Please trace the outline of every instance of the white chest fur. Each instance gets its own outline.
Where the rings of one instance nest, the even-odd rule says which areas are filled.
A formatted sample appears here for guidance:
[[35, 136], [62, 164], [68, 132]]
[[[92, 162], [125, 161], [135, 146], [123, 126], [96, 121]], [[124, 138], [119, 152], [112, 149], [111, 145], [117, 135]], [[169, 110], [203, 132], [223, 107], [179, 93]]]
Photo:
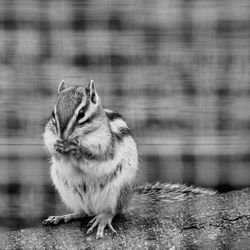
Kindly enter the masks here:
[[[121, 174], [116, 174], [116, 171], [120, 171], [122, 170], [114, 168], [114, 170], [109, 174], [105, 174], [101, 176], [92, 175], [77, 167], [69, 160], [62, 159], [58, 160], [53, 158], [52, 162], [51, 171], [51, 175], [53, 182], [61, 197], [64, 202], [69, 208], [75, 212], [84, 212], [88, 215], [96, 215], [104, 212], [105, 211], [115, 213], [117, 198], [119, 194], [119, 190], [121, 187], [120, 183], [124, 181]], [[105, 168], [107, 163], [98, 163], [100, 164], [95, 164], [94, 169], [101, 168]], [[112, 164], [110, 161], [110, 169], [112, 169]], [[122, 171], [126, 171], [124, 168]], [[113, 181], [110, 180], [113, 178]]]
[[64, 202], [69, 208], [75, 212], [84, 212], [88, 215], [96, 215], [105, 212], [110, 212], [115, 213], [117, 204], [117, 202], [120, 191], [126, 183], [128, 184], [133, 182], [136, 175], [138, 159], [136, 145], [134, 141], [131, 137], [126, 137], [124, 141], [116, 145], [115, 156], [113, 159], [106, 161], [88, 161], [82, 160], [78, 162], [73, 158], [64, 156], [58, 157], [52, 156], [51, 177], [55, 186]]

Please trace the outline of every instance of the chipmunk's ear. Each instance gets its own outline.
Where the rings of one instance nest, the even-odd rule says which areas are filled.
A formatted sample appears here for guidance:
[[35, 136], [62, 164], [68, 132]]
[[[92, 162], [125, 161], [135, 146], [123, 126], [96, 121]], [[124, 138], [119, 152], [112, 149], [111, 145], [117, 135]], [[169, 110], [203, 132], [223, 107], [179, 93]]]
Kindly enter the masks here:
[[92, 79], [87, 86], [87, 90], [88, 90], [91, 102], [95, 104], [97, 103], [97, 95], [98, 97], [95, 87], [94, 82]]
[[60, 94], [60, 92], [67, 88], [66, 84], [64, 80], [62, 80], [59, 85], [58, 90], [58, 94]]

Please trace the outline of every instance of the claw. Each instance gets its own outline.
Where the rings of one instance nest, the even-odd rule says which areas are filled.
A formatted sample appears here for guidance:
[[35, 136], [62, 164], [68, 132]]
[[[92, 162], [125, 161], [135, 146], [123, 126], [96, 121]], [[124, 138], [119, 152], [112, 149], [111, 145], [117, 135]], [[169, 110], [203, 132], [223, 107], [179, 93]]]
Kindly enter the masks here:
[[117, 234], [117, 232], [113, 227], [110, 221], [108, 224], [109, 229], [113, 232], [111, 233]]
[[96, 217], [93, 218], [93, 219], [88, 222], [87, 227], [88, 227], [93, 224], [96, 219]]
[[61, 219], [60, 216], [50, 216], [50, 217], [43, 221], [42, 224], [45, 225], [50, 225], [54, 224], [54, 225], [59, 223]]
[[66, 223], [72, 220], [73, 219], [77, 219], [85, 217], [85, 214], [83, 213], [71, 213], [73, 214], [69, 214], [58, 216], [50, 216], [41, 223], [44, 225], [55, 225], [62, 221]]
[[87, 234], [91, 233], [96, 226], [97, 226], [98, 222], [97, 216], [95, 217], [93, 217], [95, 218], [91, 220], [88, 224], [89, 227], [92, 223], [92, 226], [88, 229]]
[[103, 238], [105, 226], [106, 228], [107, 224], [109, 228], [113, 233], [117, 234], [116, 230], [113, 227], [111, 223], [113, 218], [113, 215], [109, 214], [102, 214], [95, 216], [90, 222], [89, 220], [88, 226], [92, 226], [88, 229], [87, 234], [91, 233], [96, 226], [98, 225], [96, 237], [96, 239]]

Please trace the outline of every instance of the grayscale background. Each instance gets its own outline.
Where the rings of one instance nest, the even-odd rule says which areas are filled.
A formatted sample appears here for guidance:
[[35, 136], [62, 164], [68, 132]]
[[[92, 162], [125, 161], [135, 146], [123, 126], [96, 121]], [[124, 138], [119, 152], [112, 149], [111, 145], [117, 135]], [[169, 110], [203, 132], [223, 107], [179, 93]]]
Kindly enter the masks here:
[[65, 209], [54, 190], [49, 177], [48, 157], [42, 145], [42, 135], [44, 123], [52, 111], [58, 85], [62, 79], [71, 84], [84, 84], [93, 78], [104, 106], [122, 113], [132, 128], [137, 139], [141, 160], [140, 182], [159, 181], [177, 183], [184, 183], [213, 188], [223, 192], [250, 185], [250, 4], [249, 0], [153, 0], [81, 0], [77, 1], [57, 0], [0, 0], [0, 208], [0, 232], [37, 225], [48, 215], [59, 213]]

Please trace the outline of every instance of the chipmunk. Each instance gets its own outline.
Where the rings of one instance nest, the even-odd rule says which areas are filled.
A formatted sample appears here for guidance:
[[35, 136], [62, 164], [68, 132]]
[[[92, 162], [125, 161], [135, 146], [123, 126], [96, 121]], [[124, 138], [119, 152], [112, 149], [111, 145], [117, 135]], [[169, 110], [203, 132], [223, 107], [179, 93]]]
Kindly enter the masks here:
[[87, 216], [95, 216], [89, 223], [90, 227], [86, 233], [91, 233], [96, 226], [97, 228], [96, 238], [102, 238], [104, 233], [104, 229], [107, 225], [114, 234], [116, 232], [111, 223], [114, 216], [125, 209], [132, 193], [132, 188], [135, 181], [138, 169], [138, 159], [137, 146], [130, 129], [119, 113], [103, 108], [92, 79], [86, 86], [69, 86], [63, 81], [59, 84], [57, 100], [50, 118], [45, 127], [45, 131], [43, 135], [44, 143], [51, 157], [51, 178], [64, 203], [74, 212], [70, 214], [57, 216], [51, 216], [47, 219], [43, 221], [43, 225], [58, 224], [60, 221], [67, 222], [73, 219], [80, 218]]

